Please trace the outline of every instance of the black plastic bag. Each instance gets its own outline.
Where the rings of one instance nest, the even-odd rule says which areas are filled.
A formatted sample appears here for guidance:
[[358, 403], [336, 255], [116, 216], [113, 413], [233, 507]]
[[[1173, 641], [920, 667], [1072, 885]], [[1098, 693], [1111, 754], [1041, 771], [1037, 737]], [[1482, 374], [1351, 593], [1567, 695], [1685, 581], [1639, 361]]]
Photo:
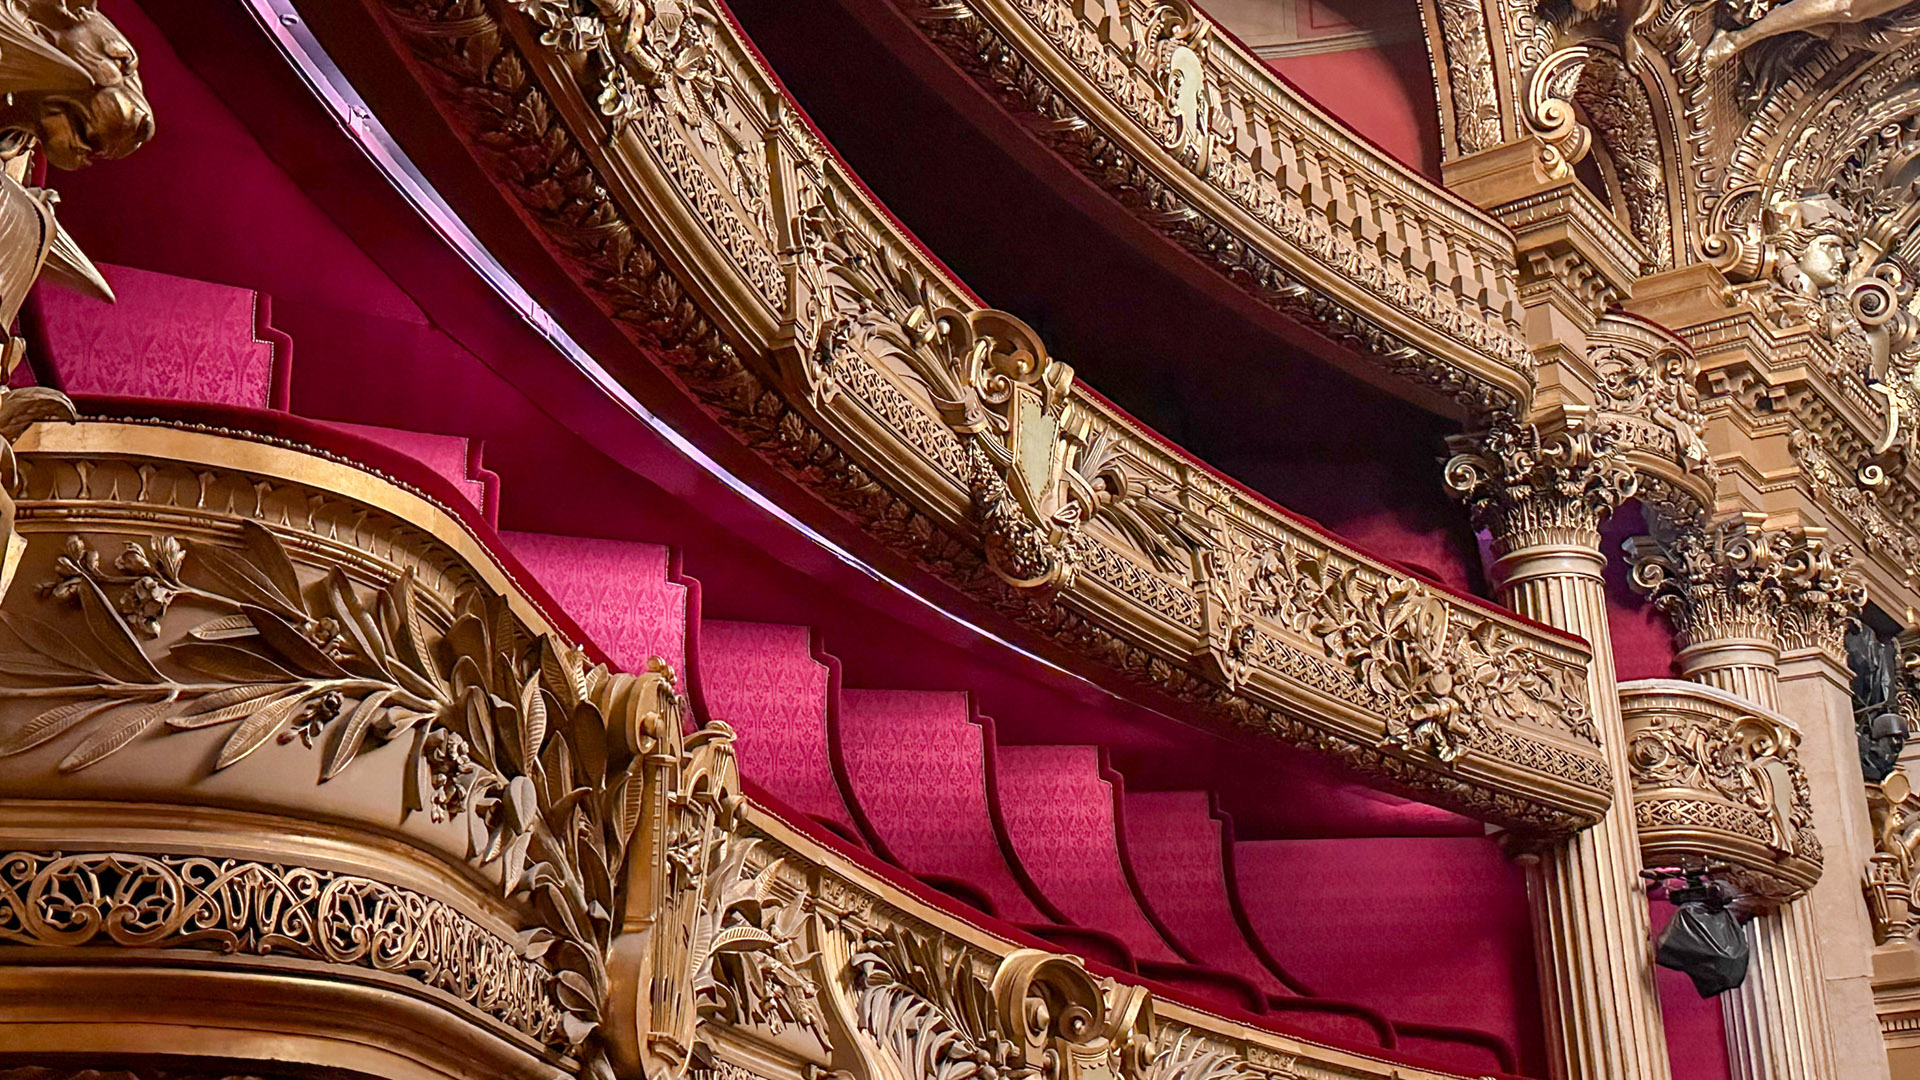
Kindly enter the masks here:
[[1677, 910], [1656, 943], [1656, 962], [1661, 966], [1688, 974], [1701, 998], [1710, 998], [1741, 985], [1746, 977], [1750, 956], [1750, 947], [1741, 926], [1732, 913], [1716, 897], [1690, 900], [1676, 904]]

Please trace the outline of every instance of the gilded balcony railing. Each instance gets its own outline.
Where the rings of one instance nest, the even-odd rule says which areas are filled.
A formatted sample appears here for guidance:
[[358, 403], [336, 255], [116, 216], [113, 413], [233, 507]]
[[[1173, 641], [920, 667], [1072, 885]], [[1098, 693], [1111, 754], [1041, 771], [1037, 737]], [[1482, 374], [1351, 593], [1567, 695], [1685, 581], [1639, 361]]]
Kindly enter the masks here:
[[[1609, 801], [1608, 772], [1587, 721], [1584, 645], [1376, 562], [1205, 469], [1089, 392], [1017, 317], [984, 308], [877, 205], [788, 100], [720, 8], [695, 2], [671, 19], [637, 7], [625, 23], [608, 23], [591, 4], [546, 0], [378, 0], [416, 59], [434, 73], [446, 111], [606, 310], [733, 434], [883, 543], [1042, 637], [1062, 660], [1102, 680], [1143, 687], [1182, 710], [1335, 754], [1387, 783], [1487, 818], [1548, 831], [1592, 822]], [[1468, 215], [1491, 245], [1500, 229]]]
[[1804, 893], [1820, 876], [1823, 850], [1813, 828], [1809, 787], [1797, 753], [1801, 734], [1790, 720], [1729, 693], [1697, 683], [1660, 679], [1624, 683], [1620, 689], [1634, 789], [1634, 809], [1643, 858], [1647, 866], [1724, 864], [1742, 889], [1771, 901], [1789, 900]]
[[997, 937], [923, 890], [743, 797], [729, 727], [690, 727], [680, 675], [656, 659], [640, 672], [609, 671], [572, 642], [550, 600], [523, 585], [455, 488], [424, 468], [387, 478], [300, 442], [338, 432], [262, 413], [282, 429], [274, 437], [150, 419], [41, 424], [17, 441], [18, 574], [0, 612], [7, 633], [0, 682], [0, 860], [0, 1061], [208, 1062], [261, 1075], [490, 1076], [524, 1080], [625, 1076], [965, 1076], [988, 1064], [1003, 1078], [1238, 1080], [1290, 1075], [1446, 1080], [1451, 1075], [1248, 1027], [1091, 972], [1077, 959]]
[[1522, 331], [1514, 239], [1498, 221], [1359, 138], [1281, 79], [1188, 0], [887, 0], [1004, 103], [1033, 114], [1039, 135], [1132, 211], [1263, 301], [1353, 345], [1399, 376], [1444, 392], [1470, 407], [1505, 406], [1525, 411], [1532, 389], [1530, 354]]

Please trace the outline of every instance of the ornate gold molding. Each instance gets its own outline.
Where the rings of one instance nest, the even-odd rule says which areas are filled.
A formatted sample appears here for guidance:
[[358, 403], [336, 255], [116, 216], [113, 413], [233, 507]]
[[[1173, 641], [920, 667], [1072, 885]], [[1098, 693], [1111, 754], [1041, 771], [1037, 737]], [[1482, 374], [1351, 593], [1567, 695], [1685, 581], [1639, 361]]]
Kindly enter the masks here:
[[[711, 164], [712, 145], [675, 111], [689, 100], [647, 81], [644, 62], [617, 55], [605, 23], [576, 28], [559, 4], [498, 24], [477, 0], [385, 0], [404, 39], [448, 87], [447, 105], [541, 227], [573, 256], [575, 269], [725, 427], [889, 546], [1057, 644], [1071, 663], [1169, 695], [1185, 709], [1338, 754], [1365, 772], [1476, 814], [1551, 830], [1587, 821], [1607, 799], [1601, 758], [1563, 723], [1521, 724], [1490, 716], [1490, 736], [1454, 762], [1394, 745], [1381, 711], [1396, 709], [1301, 631], [1245, 619], [1233, 609], [1234, 553], [1278, 541], [1380, 574], [1381, 568], [1214, 478], [1075, 387], [1017, 319], [978, 309], [880, 214], [808, 130], [749, 107], [778, 95], [729, 25], [695, 15], [677, 24], [713, 78], [767, 91], [719, 95], [705, 106], [752, 166]], [[1548, 668], [1579, 669], [1579, 646], [1449, 595], [1442, 599], [1471, 625], [1488, 619]], [[765, 221], [783, 285], [775, 291], [741, 261]], [[705, 266], [711, 273], [675, 279], [632, 221], [664, 234], [677, 263]], [[762, 166], [779, 179], [764, 216], [747, 213]], [[1012, 441], [1014, 405], [1028, 410], [1031, 444]], [[547, 178], [558, 173], [568, 197], [556, 207]], [[586, 244], [578, 222], [598, 222]], [[635, 86], [601, 101], [602, 88]], [[692, 206], [691, 221], [666, 211]], [[654, 191], [659, 199], [614, 197]]]
[[359, 967], [414, 979], [484, 1012], [543, 1045], [568, 1045], [552, 971], [527, 957], [523, 945], [493, 933], [447, 903], [386, 882], [309, 867], [180, 854], [13, 851], [0, 856], [0, 940], [19, 945], [67, 949], [108, 946], [132, 949], [204, 949], [215, 953], [299, 958], [327, 965]]
[[1447, 391], [1472, 409], [1526, 404], [1528, 358], [1519, 332], [1511, 237], [1462, 201], [1347, 133], [1181, 0], [1103, 8], [1055, 0], [983, 0], [962, 4], [899, 0], [903, 13], [1003, 102], [1045, 117], [1054, 147], [1115, 198], [1264, 302], [1353, 343], [1394, 374]]
[[[461, 896], [224, 853], [220, 833], [199, 837], [205, 856], [16, 857], [0, 869], [20, 876], [10, 934], [19, 940], [167, 948], [218, 945], [408, 975], [515, 1026], [555, 1063], [604, 1063], [621, 869], [645, 808], [670, 801], [678, 777], [727, 749], [723, 727], [684, 738], [675, 677], [658, 664], [639, 674], [613, 673], [529, 618], [498, 568], [461, 557], [466, 538], [447, 516], [361, 472], [243, 441], [152, 428], [177, 457], [139, 458], [139, 428], [105, 425], [133, 438], [111, 439], [85, 424], [42, 429], [23, 441], [18, 524], [28, 543], [23, 581], [0, 610], [6, 634], [0, 683], [0, 770], [10, 790], [46, 799], [191, 801], [209, 784], [228, 802], [289, 817], [355, 820], [363, 846], [383, 846], [397, 823], [407, 842], [485, 882], [513, 907], [511, 930]], [[224, 904], [255, 903], [263, 923], [222, 923]], [[118, 453], [49, 452], [60, 444], [112, 447]], [[293, 476], [253, 471], [266, 463], [288, 467]], [[665, 861], [654, 831], [643, 847]]]
[[1758, 708], [1732, 694], [1696, 683], [1669, 680], [1645, 680], [1621, 685], [1621, 698], [1634, 791], [1634, 812], [1645, 865], [1701, 867], [1724, 862], [1739, 889], [1765, 903], [1786, 902], [1804, 893], [1820, 877], [1823, 850], [1813, 829], [1810, 790], [1797, 753], [1801, 733], [1788, 719]]
[[1633, 582], [1671, 619], [1684, 649], [1731, 641], [1762, 641], [1781, 651], [1815, 648], [1843, 657], [1845, 629], [1858, 614], [1865, 597], [1858, 575], [1851, 571], [1852, 550], [1830, 543], [1825, 529], [1812, 526], [1769, 528], [1757, 514], [1677, 524], [1654, 517], [1654, 534], [1629, 540], [1626, 551], [1633, 562]]
[[[36, 979], [81, 979], [89, 994], [55, 996], [0, 1023], [7, 1054], [128, 1053], [122, 1041], [96, 1042], [104, 1015], [140, 997], [138, 1052], [249, 1062], [269, 1030], [277, 1068], [380, 1075], [459, 1076], [462, 1062], [505, 1077], [744, 1077], [825, 1071], [859, 1080], [899, 1080], [929, 1066], [1021, 1077], [1230, 1080], [1327, 1074], [1366, 1080], [1447, 1080], [1443, 1074], [1254, 1030], [1090, 973], [1075, 958], [1007, 943], [776, 819], [742, 797], [726, 725], [689, 730], [671, 672], [610, 673], [564, 645], [451, 515], [383, 478], [273, 442], [159, 426], [85, 422], [34, 429], [21, 440], [24, 577], [0, 609], [8, 660], [0, 677], [0, 782], [19, 797], [0, 808], [0, 939], [21, 947], [0, 975], [9, 995]], [[1460, 673], [1515, 706], [1536, 689]], [[1406, 594], [1436, 617], [1455, 612], [1416, 589]]]
[[807, 914], [794, 923], [811, 952], [798, 970], [819, 1003], [821, 1026], [800, 1031], [747, 1016], [716, 1017], [707, 1027], [718, 1061], [757, 1075], [760, 1061], [795, 1061], [862, 1080], [984, 1072], [1016, 1078], [1113, 1076], [1125, 1080], [1255, 1080], [1260, 1077], [1340, 1076], [1360, 1080], [1438, 1080], [1447, 1074], [1297, 1040], [1248, 1027], [1155, 996], [1143, 988], [1091, 974], [1078, 959], [1002, 941], [870, 875], [751, 803], [741, 809], [741, 833], [755, 844], [748, 871], [769, 879], [768, 893], [785, 910], [804, 897]]

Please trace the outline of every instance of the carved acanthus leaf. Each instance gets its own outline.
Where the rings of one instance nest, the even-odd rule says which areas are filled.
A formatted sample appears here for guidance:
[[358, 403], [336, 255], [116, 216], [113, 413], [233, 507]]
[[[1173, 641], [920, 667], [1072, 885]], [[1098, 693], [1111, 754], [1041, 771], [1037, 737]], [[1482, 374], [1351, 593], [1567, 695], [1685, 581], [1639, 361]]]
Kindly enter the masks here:
[[1094, 1080], [1101, 1075], [1140, 1080], [1146, 1057], [1142, 1041], [1151, 1038], [1152, 1017], [1145, 991], [1097, 981], [1073, 958], [1029, 949], [1017, 950], [1000, 960], [989, 977], [979, 972], [980, 961], [965, 946], [898, 926], [865, 934], [851, 960], [858, 1024], [898, 1065], [903, 1075], [931, 1080], [988, 1080]]
[[1509, 550], [1533, 538], [1550, 537], [1594, 544], [1601, 521], [1638, 490], [1640, 480], [1626, 461], [1617, 429], [1569, 408], [1550, 425], [1518, 423], [1510, 414], [1500, 414], [1483, 432], [1449, 439], [1453, 455], [1446, 463], [1444, 474], [1447, 487], [1468, 504], [1476, 527], [1490, 530], [1497, 550]]
[[18, 604], [0, 614], [10, 636], [0, 700], [41, 702], [46, 709], [0, 736], [0, 755], [24, 754], [63, 739], [72, 744], [58, 765], [63, 773], [87, 769], [116, 754], [139, 752], [143, 738], [175, 732], [229, 729], [211, 769], [236, 768], [269, 743], [300, 742], [321, 751], [321, 782], [340, 776], [372, 748], [391, 743], [408, 747], [403, 809], [465, 822], [474, 863], [498, 868], [505, 891], [528, 905], [540, 928], [526, 939], [527, 957], [545, 959], [560, 1008], [550, 1042], [593, 1063], [606, 1055], [601, 1037], [618, 884], [654, 746], [640, 733], [680, 730], [680, 706], [672, 673], [657, 661], [639, 676], [612, 672], [561, 641], [527, 633], [497, 594], [467, 592], [444, 633], [428, 623], [410, 570], [370, 595], [336, 566], [315, 582], [302, 574], [273, 530], [243, 519], [235, 544], [167, 537], [129, 541], [110, 567], [86, 539], [70, 536], [35, 613]]
[[1864, 602], [1864, 588], [1851, 568], [1852, 550], [1829, 542], [1825, 530], [1817, 527], [1765, 528], [1763, 520], [1744, 515], [1707, 522], [1674, 523], [1655, 519], [1655, 533], [1627, 541], [1633, 583], [1670, 619], [1683, 646], [1742, 639], [1773, 641], [1783, 650], [1816, 647], [1840, 654], [1845, 630]]

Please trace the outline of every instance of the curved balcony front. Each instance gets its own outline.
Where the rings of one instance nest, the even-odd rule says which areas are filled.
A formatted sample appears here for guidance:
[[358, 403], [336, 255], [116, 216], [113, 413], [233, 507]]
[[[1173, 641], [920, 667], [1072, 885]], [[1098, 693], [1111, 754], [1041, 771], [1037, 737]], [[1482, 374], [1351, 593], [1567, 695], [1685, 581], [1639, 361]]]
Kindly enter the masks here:
[[[513, 216], [479, 202], [459, 203], [462, 217], [550, 253], [572, 292], [551, 308], [580, 340], [622, 340], [651, 366], [620, 377], [636, 396], [684, 416], [692, 403], [721, 438], [706, 444], [736, 460], [744, 453], [813, 496], [793, 512], [842, 530], [950, 585], [954, 602], [1017, 626], [1021, 640], [1060, 665], [1204, 723], [1232, 725], [1336, 756], [1387, 785], [1488, 820], [1541, 832], [1581, 827], [1607, 806], [1609, 776], [1587, 720], [1585, 645], [1370, 557], [1209, 470], [1081, 386], [1031, 329], [1012, 315], [985, 308], [875, 202], [799, 112], [722, 10], [697, 4], [684, 19], [609, 26], [589, 5], [444, 3], [386, 0], [366, 7], [314, 0], [309, 21], [323, 37], [365, 24], [391, 37], [448, 129], [415, 112], [382, 114], [404, 140], [460, 139]], [[392, 73], [364, 50], [354, 63]]]
[[1809, 787], [1797, 753], [1802, 734], [1791, 720], [1717, 688], [1678, 680], [1652, 679], [1623, 683], [1620, 689], [1634, 789], [1634, 808], [1644, 863], [1649, 867], [1725, 865], [1742, 890], [1767, 902], [1782, 902], [1801, 896], [1820, 878], [1823, 851], [1813, 828]]
[[[1501, 222], [1377, 147], [1293, 87], [1199, 5], [1183, 0], [1130, 3], [1051, 0], [838, 0], [915, 77], [940, 81], [944, 57], [1015, 123], [979, 111], [975, 124], [1023, 129], [1026, 137], [995, 132], [995, 139], [1021, 141], [1027, 160], [1056, 155], [1081, 175], [1106, 217], [1158, 235], [1214, 272], [1216, 282], [1342, 345], [1406, 397], [1451, 399], [1454, 409], [1512, 408], [1524, 414], [1533, 395], [1533, 361], [1524, 339], [1514, 236]], [[779, 19], [769, 4], [748, 25]], [[1355, 357], [1322, 350], [1335, 363], [1355, 364]]]
[[[655, 647], [685, 639], [686, 670], [658, 657], [620, 672], [564, 613], [617, 622], [534, 584], [544, 539], [500, 537], [457, 482], [361, 434], [281, 414], [170, 408], [172, 415], [36, 426], [19, 440], [18, 528], [27, 543], [4, 606], [7, 670], [0, 682], [0, 940], [0, 1044], [8, 1061], [218, 1063], [258, 1074], [432, 1078], [668, 1075], [691, 1067], [731, 1075], [960, 1076], [985, 1063], [1011, 1077], [1243, 1078], [1314, 1070], [1361, 1079], [1447, 1080], [1490, 1070], [1423, 1066], [1402, 1055], [1421, 1041], [1473, 1051], [1461, 1033], [1292, 997], [1303, 1012], [1380, 1025], [1380, 1039], [1286, 1036], [1232, 1004], [1168, 988], [1132, 967], [1088, 961], [944, 896], [742, 781], [735, 756], [770, 760], [762, 739], [792, 738], [734, 702], [721, 625], [709, 620], [703, 646], [716, 674], [704, 688], [692, 656], [699, 611], [683, 606]], [[706, 720], [700, 699], [723, 701], [747, 728]], [[128, 403], [93, 399], [90, 413], [129, 412]], [[1086, 932], [1077, 952], [1115, 939]], [[596, 542], [572, 538], [574, 559]]]

